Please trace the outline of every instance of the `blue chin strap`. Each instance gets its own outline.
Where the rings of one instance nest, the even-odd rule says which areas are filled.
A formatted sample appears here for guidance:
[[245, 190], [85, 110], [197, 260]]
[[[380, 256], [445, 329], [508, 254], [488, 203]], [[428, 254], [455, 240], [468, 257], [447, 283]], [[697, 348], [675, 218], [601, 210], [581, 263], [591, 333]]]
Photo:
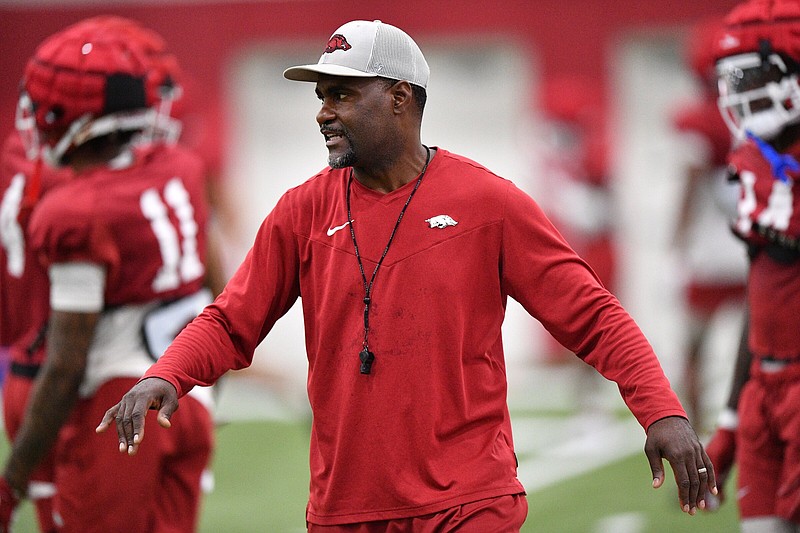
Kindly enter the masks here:
[[769, 162], [774, 178], [779, 180], [789, 185], [792, 180], [788, 174], [787, 171], [800, 172], [800, 163], [792, 156], [788, 154], [782, 154], [778, 152], [768, 143], [749, 131], [746, 131], [746, 136], [755, 143], [764, 158]]

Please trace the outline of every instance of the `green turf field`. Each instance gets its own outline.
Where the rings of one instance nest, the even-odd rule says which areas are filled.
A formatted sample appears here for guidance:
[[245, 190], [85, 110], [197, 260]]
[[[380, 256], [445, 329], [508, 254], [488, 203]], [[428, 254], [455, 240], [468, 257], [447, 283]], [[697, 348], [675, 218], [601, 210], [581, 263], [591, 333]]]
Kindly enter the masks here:
[[[216, 454], [214, 464], [216, 488], [204, 501], [200, 529], [201, 533], [291, 533], [305, 531], [304, 514], [308, 480], [307, 458], [308, 442], [308, 423], [257, 422], [232, 422], [218, 429]], [[726, 504], [720, 512], [689, 517], [679, 511], [673, 486], [665, 486], [656, 491], [650, 487], [648, 466], [643, 454], [637, 454], [605, 466], [574, 479], [529, 494], [530, 513], [523, 533], [616, 533], [733, 532], [737, 530], [734, 507]], [[27, 502], [18, 514], [15, 533], [35, 533], [30, 506]], [[0, 455], [5, 458], [8, 447], [3, 438]]]

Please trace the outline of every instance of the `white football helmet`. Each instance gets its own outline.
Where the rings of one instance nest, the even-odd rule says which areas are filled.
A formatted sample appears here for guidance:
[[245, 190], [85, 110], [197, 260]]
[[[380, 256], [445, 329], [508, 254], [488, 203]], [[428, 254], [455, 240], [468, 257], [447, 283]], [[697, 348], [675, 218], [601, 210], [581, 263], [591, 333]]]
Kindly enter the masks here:
[[798, 85], [800, 56], [800, 0], [749, 0], [738, 5], [727, 15], [713, 42], [712, 53], [717, 65], [720, 110], [730, 130], [737, 139], [743, 139], [748, 131], [764, 140], [771, 140], [781, 133], [785, 127], [800, 122], [800, 89]]
[[743, 139], [748, 131], [761, 138], [769, 140], [780, 134], [786, 126], [800, 122], [800, 89], [797, 72], [790, 72], [784, 59], [777, 53], [764, 54], [753, 52], [726, 57], [717, 62], [719, 97], [718, 103], [723, 118], [734, 136], [738, 139]]

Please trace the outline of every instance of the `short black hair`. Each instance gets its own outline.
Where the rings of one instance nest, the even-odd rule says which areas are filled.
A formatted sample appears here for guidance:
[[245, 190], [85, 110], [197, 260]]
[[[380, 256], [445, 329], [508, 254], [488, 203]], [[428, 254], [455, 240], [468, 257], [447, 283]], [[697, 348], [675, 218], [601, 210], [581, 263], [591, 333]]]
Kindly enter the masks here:
[[421, 86], [415, 84], [411, 84], [412, 90], [414, 97], [415, 101], [417, 104], [420, 118], [423, 114], [427, 99], [427, 92], [425, 88]]

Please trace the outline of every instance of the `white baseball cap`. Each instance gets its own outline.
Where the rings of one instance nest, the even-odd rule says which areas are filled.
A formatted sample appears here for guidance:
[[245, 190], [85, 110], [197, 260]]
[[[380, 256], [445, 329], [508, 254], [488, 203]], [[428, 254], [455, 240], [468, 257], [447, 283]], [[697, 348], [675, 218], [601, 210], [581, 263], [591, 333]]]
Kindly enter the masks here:
[[397, 27], [384, 23], [379, 20], [371, 21], [356, 20], [347, 23], [338, 28], [330, 38], [317, 64], [297, 66], [286, 69], [283, 74], [286, 79], [297, 81], [318, 82], [320, 74], [349, 77], [381, 77], [405, 81], [426, 88], [430, 71], [427, 63], [420, 49], [411, 37]]

